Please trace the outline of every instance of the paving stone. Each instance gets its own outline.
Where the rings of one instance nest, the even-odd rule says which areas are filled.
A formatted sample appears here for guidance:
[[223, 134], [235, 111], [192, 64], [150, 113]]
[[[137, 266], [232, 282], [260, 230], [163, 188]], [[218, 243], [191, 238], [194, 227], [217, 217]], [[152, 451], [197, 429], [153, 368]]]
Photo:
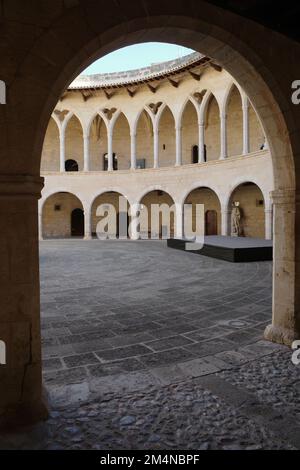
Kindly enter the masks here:
[[68, 368], [79, 367], [79, 366], [95, 364], [95, 363], [99, 363], [99, 359], [92, 353], [87, 353], [89, 354], [84, 354], [65, 357], [63, 359], [64, 362]]
[[148, 354], [152, 352], [150, 349], [145, 346], [139, 345], [135, 345], [131, 346], [101, 351], [97, 351], [96, 354], [102, 361], [111, 361], [115, 360], [129, 357], [142, 356]]
[[145, 345], [155, 351], [162, 351], [177, 347], [193, 344], [193, 341], [189, 339], [179, 335], [175, 336], [173, 336], [168, 338], [155, 341], [153, 341], [145, 343]]
[[121, 361], [116, 361], [104, 364], [92, 366], [88, 367], [89, 374], [94, 377], [100, 377], [110, 375], [119, 374], [132, 371], [143, 369], [144, 365], [139, 361], [135, 359], [126, 359]]
[[45, 383], [49, 386], [58, 385], [64, 385], [77, 383], [85, 381], [87, 377], [87, 371], [82, 367], [77, 368], [52, 372], [44, 373], [44, 379]]
[[62, 362], [60, 358], [53, 358], [51, 359], [47, 359], [43, 360], [43, 370], [46, 371], [54, 370], [58, 370], [63, 368], [63, 366]]

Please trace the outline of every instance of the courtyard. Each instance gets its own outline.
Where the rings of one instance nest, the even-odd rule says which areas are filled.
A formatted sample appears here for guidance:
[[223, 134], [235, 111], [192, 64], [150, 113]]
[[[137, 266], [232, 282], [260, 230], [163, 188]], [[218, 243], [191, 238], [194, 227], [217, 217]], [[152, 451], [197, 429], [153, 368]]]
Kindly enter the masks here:
[[1, 440], [0, 448], [131, 450], [136, 449], [300, 449], [300, 384], [298, 367], [291, 362], [291, 349], [263, 340], [264, 328], [270, 324], [272, 305], [272, 262], [234, 264], [167, 248], [165, 241], [111, 241], [53, 240], [40, 243], [43, 378], [50, 409], [50, 420], [17, 435], [8, 435]]

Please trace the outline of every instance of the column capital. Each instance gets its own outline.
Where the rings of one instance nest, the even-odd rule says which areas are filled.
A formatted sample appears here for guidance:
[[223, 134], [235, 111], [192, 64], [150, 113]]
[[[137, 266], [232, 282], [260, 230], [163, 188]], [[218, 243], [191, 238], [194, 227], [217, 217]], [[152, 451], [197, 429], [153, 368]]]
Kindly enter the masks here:
[[40, 198], [41, 196], [41, 192], [44, 186], [44, 178], [38, 176], [24, 175], [0, 175], [0, 197], [16, 197], [16, 196]]
[[271, 201], [276, 205], [284, 205], [291, 204], [295, 205], [300, 203], [300, 193], [297, 193], [296, 190], [292, 189], [284, 189], [280, 190], [276, 190], [270, 193]]

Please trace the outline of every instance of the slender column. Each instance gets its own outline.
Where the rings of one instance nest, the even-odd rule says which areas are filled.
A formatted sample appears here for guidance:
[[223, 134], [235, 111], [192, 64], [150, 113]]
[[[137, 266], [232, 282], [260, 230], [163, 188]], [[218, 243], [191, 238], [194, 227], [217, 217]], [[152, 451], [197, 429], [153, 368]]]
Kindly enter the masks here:
[[270, 207], [265, 210], [265, 236], [266, 240], [272, 240], [273, 236], [273, 212], [272, 207]]
[[198, 159], [199, 163], [204, 163], [205, 161], [205, 146], [204, 148], [205, 140], [205, 127], [204, 122], [200, 122], [199, 125], [199, 148]]
[[249, 101], [247, 96], [243, 95], [242, 99], [243, 119], [243, 155], [245, 155], [249, 154], [250, 150], [250, 146], [249, 125]]
[[109, 129], [108, 134], [108, 171], [113, 171], [113, 133], [112, 129]]
[[6, 365], [0, 365], [0, 428], [10, 425], [14, 426], [25, 422], [30, 423], [47, 417], [47, 411], [42, 396], [42, 374], [40, 318], [39, 271], [38, 219], [38, 202], [43, 184], [43, 179], [29, 176], [13, 176], [0, 176], [0, 222], [1, 244], [4, 248], [1, 253], [1, 285], [0, 308], [0, 340], [6, 351]]
[[136, 140], [137, 134], [135, 133], [131, 133], [131, 169], [134, 170], [136, 169], [137, 162], [136, 155]]
[[84, 141], [84, 170], [85, 172], [89, 172], [90, 170], [90, 140], [89, 135], [84, 135], [83, 139]]
[[221, 153], [220, 158], [221, 160], [226, 159], [228, 155], [227, 144], [227, 116], [225, 112], [220, 114], [220, 124], [221, 144]]
[[154, 168], [159, 168], [159, 132], [156, 128], [154, 131]]
[[273, 314], [272, 325], [268, 326], [265, 332], [265, 338], [271, 341], [291, 345], [293, 341], [300, 338], [300, 295], [299, 297], [300, 285], [299, 238], [300, 228], [299, 224], [300, 212], [300, 197], [297, 198], [295, 190], [278, 190], [272, 193], [274, 216], [274, 240], [273, 244], [274, 248], [273, 275]]
[[184, 209], [182, 204], [178, 203], [175, 204], [176, 215], [175, 220], [176, 218], [176, 225], [175, 238], [178, 239], [182, 239], [184, 236]]
[[221, 208], [221, 235], [224, 236], [228, 236], [230, 231], [230, 220], [231, 212], [228, 208], [227, 206]]
[[182, 164], [182, 129], [179, 125], [175, 130], [176, 130], [176, 166], [181, 166]]
[[91, 213], [91, 207], [89, 206], [85, 208], [84, 213], [84, 230], [85, 228], [84, 239], [87, 240], [91, 240], [92, 238], [92, 232]]
[[65, 129], [62, 127], [60, 131], [60, 172], [65, 172]]

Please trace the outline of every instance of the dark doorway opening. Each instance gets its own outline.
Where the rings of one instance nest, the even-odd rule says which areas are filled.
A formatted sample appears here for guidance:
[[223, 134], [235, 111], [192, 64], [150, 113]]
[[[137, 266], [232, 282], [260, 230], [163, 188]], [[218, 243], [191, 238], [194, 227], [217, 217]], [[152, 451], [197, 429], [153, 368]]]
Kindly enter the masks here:
[[71, 233], [72, 237], [83, 237], [84, 235], [84, 213], [82, 209], [74, 209], [71, 215]]
[[192, 152], [192, 162], [193, 164], [197, 164], [199, 161], [199, 150], [197, 145], [195, 145], [194, 147], [193, 145]]
[[[113, 157], [113, 170], [116, 171], [118, 170], [118, 158], [116, 154], [114, 152]], [[108, 154], [105, 154], [103, 158], [103, 167], [104, 171], [108, 171]]]
[[68, 172], [77, 172], [79, 171], [79, 167], [78, 163], [74, 160], [70, 159], [65, 162], [65, 171]]
[[209, 210], [206, 212], [205, 219], [205, 234], [208, 236], [214, 235], [218, 235], [218, 231], [217, 212], [214, 210]]

